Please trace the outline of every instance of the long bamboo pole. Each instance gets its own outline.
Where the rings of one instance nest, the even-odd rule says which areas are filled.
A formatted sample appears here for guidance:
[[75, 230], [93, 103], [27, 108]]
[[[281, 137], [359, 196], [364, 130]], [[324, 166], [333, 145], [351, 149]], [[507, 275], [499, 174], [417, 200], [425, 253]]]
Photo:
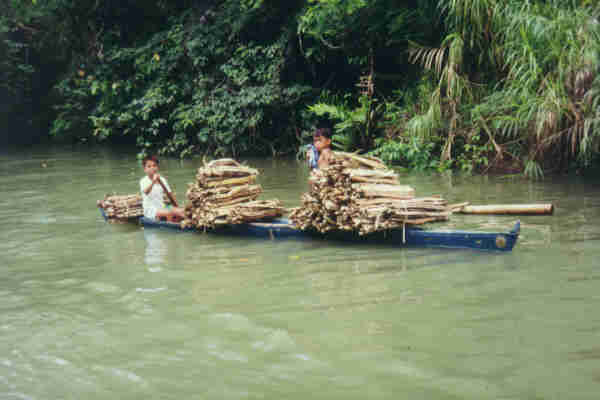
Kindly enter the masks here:
[[545, 204], [514, 204], [492, 205], [467, 205], [455, 211], [456, 212], [464, 214], [513, 215], [551, 215], [554, 211], [554, 206], [550, 202]]

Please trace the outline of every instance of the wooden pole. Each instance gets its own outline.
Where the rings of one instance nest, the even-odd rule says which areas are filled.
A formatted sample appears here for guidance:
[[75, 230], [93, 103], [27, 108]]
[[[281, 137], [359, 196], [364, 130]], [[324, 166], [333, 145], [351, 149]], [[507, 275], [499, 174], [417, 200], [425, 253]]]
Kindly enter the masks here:
[[548, 203], [546, 204], [515, 204], [493, 205], [467, 205], [455, 211], [456, 212], [464, 214], [472, 214], [505, 215], [549, 215], [553, 214], [554, 210], [553, 204]]
[[172, 204], [176, 207], [178, 207], [178, 204], [176, 200], [170, 191], [169, 192], [161, 179], [161, 177], [159, 174], [158, 181], [158, 182], [163, 189], [166, 193], [170, 200]]

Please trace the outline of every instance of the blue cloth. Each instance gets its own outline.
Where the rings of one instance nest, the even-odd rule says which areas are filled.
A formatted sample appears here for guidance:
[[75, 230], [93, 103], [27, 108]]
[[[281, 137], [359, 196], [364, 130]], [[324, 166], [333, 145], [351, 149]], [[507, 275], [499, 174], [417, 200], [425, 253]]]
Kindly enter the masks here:
[[318, 168], [318, 164], [319, 154], [317, 150], [314, 145], [310, 144], [309, 143], [306, 147], [306, 151], [308, 152], [308, 162], [310, 169], [314, 169]]

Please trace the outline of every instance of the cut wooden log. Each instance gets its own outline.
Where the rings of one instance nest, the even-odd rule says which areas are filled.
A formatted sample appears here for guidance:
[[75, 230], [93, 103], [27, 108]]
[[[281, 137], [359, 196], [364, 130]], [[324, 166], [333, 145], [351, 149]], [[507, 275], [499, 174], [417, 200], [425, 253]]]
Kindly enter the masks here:
[[377, 205], [383, 205], [397, 208], [426, 207], [430, 209], [435, 209], [446, 210], [449, 208], [443, 199], [435, 198], [417, 198], [400, 200], [396, 199], [382, 198], [376, 198], [372, 199], [359, 199], [353, 200], [353, 204], [359, 207], [367, 207]]
[[255, 195], [259, 195], [262, 191], [262, 187], [259, 185], [243, 185], [241, 186], [233, 187], [229, 190], [225, 192], [218, 192], [213, 194], [210, 198], [210, 203], [218, 203], [231, 200], [236, 198], [243, 197], [247, 197]]
[[220, 178], [219, 180], [207, 181], [204, 186], [210, 188], [214, 187], [227, 186], [234, 186], [248, 184], [254, 184], [256, 181], [256, 175], [250, 175], [245, 177], [232, 178], [221, 180]]
[[279, 217], [283, 214], [283, 208], [279, 200], [271, 200], [269, 201], [253, 201], [244, 203], [232, 208], [232, 210], [229, 216], [229, 220], [231, 224], [240, 223], [253, 222], [258, 220], [262, 221]]
[[350, 161], [358, 164], [359, 168], [361, 166], [366, 167], [372, 169], [379, 169], [384, 170], [388, 169], [387, 167], [381, 160], [374, 157], [370, 157], [360, 156], [356, 154], [352, 153], [342, 152], [333, 152], [333, 160], [341, 162], [346, 161]]
[[410, 199], [414, 198], [415, 192], [413, 188], [409, 186], [403, 185], [374, 184], [353, 184], [352, 188], [365, 197], [371, 197], [399, 199]]
[[206, 164], [206, 167], [209, 168], [225, 166], [232, 166], [237, 167], [241, 166], [241, 164], [235, 160], [230, 158], [222, 158], [224, 159], [219, 159], [211, 161]]
[[356, 183], [363, 183], [384, 184], [399, 184], [398, 180], [394, 178], [366, 178], [358, 176], [353, 176], [355, 177], [351, 177], [351, 182]]
[[554, 210], [553, 204], [549, 203], [547, 204], [514, 204], [492, 205], [468, 205], [459, 209], [458, 213], [469, 214], [482, 214], [505, 215], [549, 215], [553, 214]]
[[397, 180], [397, 175], [393, 171], [387, 170], [381, 170], [359, 169], [343, 169], [342, 174], [349, 176], [352, 178], [358, 177], [365, 178], [377, 178], [382, 179], [389, 178]]
[[454, 212], [458, 212], [459, 211], [470, 204], [469, 202], [461, 202], [463, 203], [458, 203], [449, 205], [448, 208], [449, 209]]
[[251, 175], [258, 175], [258, 170], [251, 168], [243, 166], [226, 166], [219, 166], [206, 168], [202, 168], [199, 172], [197, 176], [200, 175], [206, 177], [239, 177]]

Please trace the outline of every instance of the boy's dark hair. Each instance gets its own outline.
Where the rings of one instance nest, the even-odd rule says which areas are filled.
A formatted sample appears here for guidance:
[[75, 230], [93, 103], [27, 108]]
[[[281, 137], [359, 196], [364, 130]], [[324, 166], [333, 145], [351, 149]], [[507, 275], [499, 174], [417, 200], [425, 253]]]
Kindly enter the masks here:
[[331, 139], [332, 135], [331, 129], [327, 128], [320, 128], [316, 130], [313, 135], [314, 138], [319, 137], [324, 137], [328, 139]]
[[158, 166], [159, 164], [159, 159], [154, 155], [151, 155], [144, 157], [142, 161], [142, 166], [145, 167], [146, 163], [149, 161], [154, 161]]

